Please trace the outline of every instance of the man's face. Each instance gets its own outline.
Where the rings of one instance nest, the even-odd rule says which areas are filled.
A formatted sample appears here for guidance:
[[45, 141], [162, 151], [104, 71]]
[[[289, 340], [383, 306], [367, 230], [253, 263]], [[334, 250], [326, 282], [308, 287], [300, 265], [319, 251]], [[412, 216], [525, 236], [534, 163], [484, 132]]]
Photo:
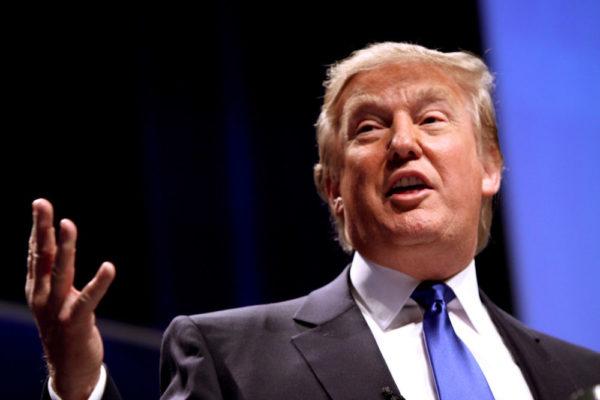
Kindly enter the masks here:
[[334, 211], [345, 220], [346, 234], [354, 248], [371, 260], [390, 266], [397, 255], [402, 256], [410, 249], [457, 248], [468, 255], [466, 262], [474, 256], [482, 198], [493, 196], [499, 188], [500, 169], [497, 164], [480, 155], [471, 115], [466, 107], [467, 101], [465, 94], [450, 75], [435, 66], [412, 63], [408, 64], [391, 64], [357, 74], [346, 85], [336, 103], [343, 140], [343, 165], [338, 182], [331, 182], [328, 189], [330, 201], [334, 206]]

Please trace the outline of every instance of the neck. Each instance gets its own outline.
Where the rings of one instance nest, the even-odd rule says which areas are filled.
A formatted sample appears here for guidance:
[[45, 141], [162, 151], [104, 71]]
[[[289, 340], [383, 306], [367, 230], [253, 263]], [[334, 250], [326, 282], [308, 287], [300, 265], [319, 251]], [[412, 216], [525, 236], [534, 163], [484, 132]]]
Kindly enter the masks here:
[[475, 248], [463, 246], [432, 246], [415, 245], [400, 247], [391, 249], [387, 248], [376, 248], [371, 247], [362, 249], [358, 248], [356, 250], [364, 257], [382, 266], [396, 270], [420, 280], [446, 280], [457, 274], [466, 268], [474, 257], [475, 252]]

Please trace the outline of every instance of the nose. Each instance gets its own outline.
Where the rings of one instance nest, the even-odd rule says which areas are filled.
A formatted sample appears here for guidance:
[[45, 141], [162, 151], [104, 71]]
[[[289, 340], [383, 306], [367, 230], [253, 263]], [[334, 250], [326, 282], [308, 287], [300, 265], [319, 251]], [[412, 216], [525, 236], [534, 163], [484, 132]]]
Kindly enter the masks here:
[[422, 155], [422, 149], [419, 141], [417, 128], [413, 123], [412, 119], [407, 114], [400, 114], [395, 116], [391, 129], [391, 133], [387, 147], [390, 160], [395, 160], [404, 162], [420, 158]]

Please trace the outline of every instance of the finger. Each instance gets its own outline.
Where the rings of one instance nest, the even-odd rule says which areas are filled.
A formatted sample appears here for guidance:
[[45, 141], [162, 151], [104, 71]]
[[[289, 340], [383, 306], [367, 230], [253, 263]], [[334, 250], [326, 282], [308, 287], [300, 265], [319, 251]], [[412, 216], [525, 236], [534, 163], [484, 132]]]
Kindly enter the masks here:
[[35, 229], [34, 246], [32, 258], [33, 289], [34, 295], [44, 295], [49, 293], [50, 278], [50, 274], [56, 253], [56, 245], [55, 234], [53, 224], [53, 209], [51, 203], [44, 199], [38, 199], [33, 204], [35, 217], [34, 228]]
[[28, 247], [27, 270], [27, 279], [33, 279], [33, 273], [34, 255], [36, 243], [36, 227], [37, 213], [36, 200], [32, 204], [32, 226], [30, 235], [28, 243]]
[[53, 304], [61, 305], [73, 284], [75, 269], [75, 258], [76, 248], [77, 230], [75, 224], [71, 221], [67, 219], [63, 219], [60, 223], [60, 231], [58, 249], [54, 266], [52, 270], [51, 278], [50, 299]]
[[37, 226], [38, 216], [40, 212], [47, 212], [48, 204], [49, 202], [44, 199], [40, 198], [33, 201], [32, 206], [32, 227], [29, 239], [28, 246], [29, 244], [28, 253], [28, 277], [32, 279], [34, 272], [35, 261], [34, 255], [36, 251], [37, 243], [37, 232], [38, 228]]
[[103, 297], [114, 278], [116, 273], [114, 265], [109, 262], [104, 262], [99, 269], [95, 276], [82, 290], [79, 296], [73, 305], [72, 316], [73, 319], [80, 319], [93, 312], [96, 308], [98, 304]]

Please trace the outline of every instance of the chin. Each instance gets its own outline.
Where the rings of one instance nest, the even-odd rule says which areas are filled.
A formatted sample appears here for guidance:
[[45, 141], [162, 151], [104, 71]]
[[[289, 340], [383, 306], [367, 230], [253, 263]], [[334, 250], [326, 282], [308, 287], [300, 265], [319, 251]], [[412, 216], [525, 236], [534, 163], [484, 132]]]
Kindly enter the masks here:
[[389, 234], [394, 238], [389, 243], [394, 247], [404, 247], [427, 246], [440, 241], [441, 237], [438, 232], [419, 230], [421, 231], [407, 232], [397, 232], [393, 234]]
[[416, 210], [393, 216], [385, 225], [389, 235], [410, 240], [411, 238], [416, 240], [423, 238], [438, 237], [441, 233], [445, 231], [449, 221], [444, 221], [444, 219], [434, 216], [422, 210]]
[[388, 249], [398, 249], [404, 247], [427, 246], [440, 241], [442, 237], [439, 230], [429, 226], [402, 225], [404, 226], [368, 232], [361, 235], [349, 236], [352, 240], [353, 245], [357, 250], [361, 248], [369, 248]]

